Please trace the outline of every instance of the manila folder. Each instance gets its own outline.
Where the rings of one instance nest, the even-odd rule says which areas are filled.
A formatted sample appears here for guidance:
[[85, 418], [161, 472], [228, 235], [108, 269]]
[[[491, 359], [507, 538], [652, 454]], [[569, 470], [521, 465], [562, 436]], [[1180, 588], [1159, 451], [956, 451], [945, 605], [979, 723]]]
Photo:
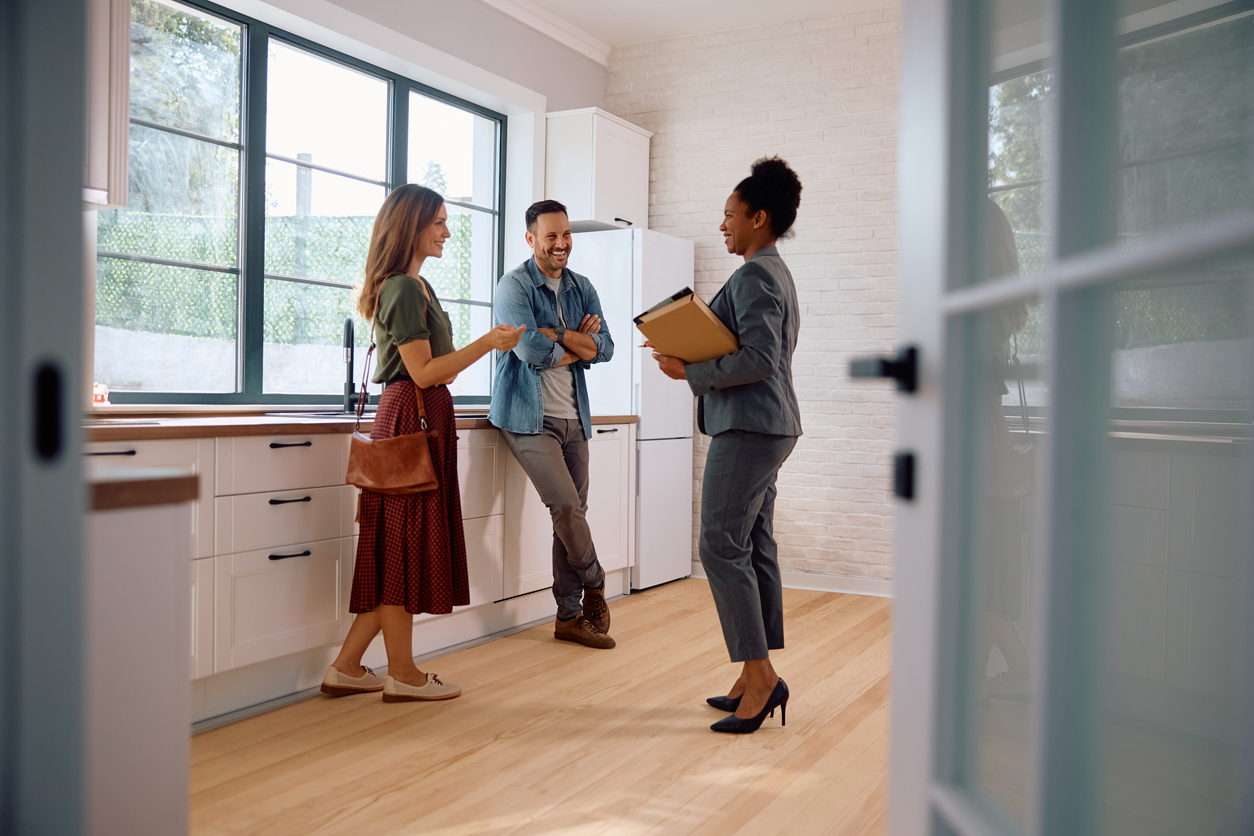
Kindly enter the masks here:
[[636, 325], [659, 353], [680, 358], [686, 362], [693, 363], [719, 357], [739, 349], [738, 340], [701, 299], [686, 288], [662, 304], [635, 318]]

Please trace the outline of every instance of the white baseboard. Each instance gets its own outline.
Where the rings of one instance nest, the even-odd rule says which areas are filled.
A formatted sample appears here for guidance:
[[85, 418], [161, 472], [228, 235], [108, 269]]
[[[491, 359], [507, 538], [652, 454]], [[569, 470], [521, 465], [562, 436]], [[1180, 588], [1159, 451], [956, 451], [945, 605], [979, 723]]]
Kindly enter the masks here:
[[[787, 588], [851, 594], [889, 598], [893, 597], [892, 580], [790, 571], [782, 571], [781, 576], [782, 585]], [[699, 561], [692, 562], [692, 577], [706, 579], [707, 577], [703, 567]]]

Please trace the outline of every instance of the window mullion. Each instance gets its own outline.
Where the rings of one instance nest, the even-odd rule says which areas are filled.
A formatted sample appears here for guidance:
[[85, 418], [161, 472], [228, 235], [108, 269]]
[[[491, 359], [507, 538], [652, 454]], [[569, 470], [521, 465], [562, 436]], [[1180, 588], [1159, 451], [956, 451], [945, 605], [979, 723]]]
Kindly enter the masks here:
[[391, 189], [408, 182], [408, 122], [410, 85], [402, 80], [393, 79], [391, 85], [391, 98], [389, 134], [389, 170], [388, 177]]
[[267, 66], [270, 31], [266, 26], [255, 23], [248, 28], [244, 102], [245, 115], [244, 154], [244, 193], [242, 250], [244, 255], [241, 277], [241, 352], [242, 390], [245, 395], [259, 397], [262, 392], [264, 338], [264, 276]]

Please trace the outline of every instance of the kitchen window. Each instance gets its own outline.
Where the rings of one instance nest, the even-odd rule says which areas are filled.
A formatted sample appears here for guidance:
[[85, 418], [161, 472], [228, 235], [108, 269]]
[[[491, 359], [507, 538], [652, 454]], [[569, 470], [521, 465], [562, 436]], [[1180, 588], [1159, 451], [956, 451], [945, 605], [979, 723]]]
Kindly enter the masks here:
[[[345, 375], [343, 341], [345, 318], [354, 318], [357, 382], [371, 333], [354, 309], [375, 214], [392, 187], [413, 181], [445, 195], [452, 235], [441, 260], [430, 260], [423, 268], [449, 314], [458, 348], [491, 326], [493, 286], [502, 268], [503, 116], [212, 4], [132, 0], [129, 205], [98, 214], [94, 380], [108, 385], [112, 403], [334, 403], [342, 397]], [[488, 356], [459, 376], [452, 389], [458, 401], [486, 402], [490, 394], [492, 360]]]
[[[1254, 116], [1254, 13], [1229, 3], [1167, 24], [1124, 34], [1117, 55], [1118, 146], [1115, 179], [1116, 242], [1127, 249], [1140, 247], [1162, 233], [1254, 211], [1254, 192], [1246, 187], [1254, 155], [1247, 128]], [[1243, 318], [1248, 303], [1243, 272], [1228, 264], [1214, 264], [1198, 274], [1120, 288], [1112, 292], [1115, 320], [1111, 407], [1121, 419], [1250, 422], [1241, 390], [1230, 381], [1254, 376]], [[1047, 265], [1053, 240], [1045, 219], [1046, 112], [1054, 100], [1054, 71], [1041, 62], [1002, 69], [989, 89], [988, 196], [1005, 212], [1013, 230], [1021, 275], [1038, 275]], [[1027, 372], [1027, 400], [1037, 416], [1048, 399], [1039, 382], [1032, 381], [1047, 330], [1042, 305], [1032, 304], [1027, 325], [1017, 334], [1018, 352]], [[1017, 415], [1020, 396], [1011, 380], [1005, 406]]]

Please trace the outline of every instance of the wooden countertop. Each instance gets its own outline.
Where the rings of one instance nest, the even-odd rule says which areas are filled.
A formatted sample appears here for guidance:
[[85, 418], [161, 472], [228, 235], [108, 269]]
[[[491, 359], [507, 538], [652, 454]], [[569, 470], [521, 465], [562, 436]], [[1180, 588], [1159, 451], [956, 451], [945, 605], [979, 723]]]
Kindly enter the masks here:
[[107, 511], [176, 504], [193, 501], [199, 497], [199, 479], [190, 469], [110, 466], [95, 466], [88, 469], [86, 481], [89, 511]]
[[[85, 440], [89, 442], [104, 442], [270, 435], [346, 434], [353, 432], [355, 416], [305, 416], [292, 412], [274, 412], [262, 414], [238, 415], [136, 415], [105, 417], [95, 414], [84, 420]], [[455, 421], [457, 429], [495, 429], [483, 412], [460, 413]], [[637, 416], [593, 416], [593, 425], [637, 423]], [[362, 421], [362, 430], [368, 433], [373, 423], [368, 414]]]

